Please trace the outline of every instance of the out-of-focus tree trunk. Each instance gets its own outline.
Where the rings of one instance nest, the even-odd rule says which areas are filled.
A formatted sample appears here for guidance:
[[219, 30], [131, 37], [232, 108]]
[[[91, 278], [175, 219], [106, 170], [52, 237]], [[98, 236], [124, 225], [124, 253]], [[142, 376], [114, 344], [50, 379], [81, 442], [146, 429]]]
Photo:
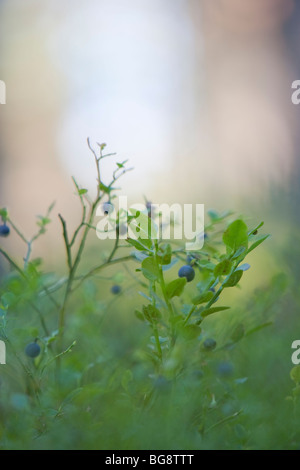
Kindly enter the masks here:
[[[291, 103], [291, 83], [296, 78], [292, 56], [283, 32], [285, 23], [292, 14], [294, 6], [293, 0], [256, 0], [249, 2], [237, 0], [189, 0], [189, 7], [195, 33], [195, 50], [196, 72], [202, 87], [201, 92], [205, 97], [205, 101], [199, 101], [199, 115], [205, 115], [205, 124], [199, 122], [199, 137], [203, 138], [203, 127], [207, 133], [205, 145], [199, 141], [196, 146], [199, 150], [193, 171], [189, 176], [192, 186], [198, 176], [201, 185], [201, 169], [224, 194], [242, 194], [248, 192], [255, 200], [255, 193], [260, 199], [270, 183], [287, 184], [295, 165], [298, 128], [295, 109]], [[211, 164], [205, 163], [208, 158]]]
[[[39, 21], [39, 2], [4, 2], [2, 9], [0, 32], [2, 53], [1, 58], [1, 69], [7, 90], [7, 104], [1, 107], [0, 123], [1, 133], [1, 165], [0, 206], [9, 207], [11, 216], [29, 238], [37, 228], [35, 222], [36, 215], [44, 215], [50, 204], [56, 199], [58, 205], [53, 214], [54, 224], [48, 228], [53, 233], [60, 229], [56, 214], [58, 210], [70, 213], [67, 195], [72, 196], [71, 184], [66, 188], [66, 179], [59, 167], [57, 147], [57, 133], [63, 100], [62, 93], [62, 78], [60, 72], [51, 61], [47, 47], [47, 31]], [[57, 237], [47, 237], [47, 241], [39, 240], [38, 255], [45, 253], [47, 259], [57, 255], [57, 250], [63, 250], [61, 244], [57, 248]], [[9, 238], [2, 241], [7, 248], [12, 247], [17, 258], [25, 253], [26, 247], [13, 232]]]

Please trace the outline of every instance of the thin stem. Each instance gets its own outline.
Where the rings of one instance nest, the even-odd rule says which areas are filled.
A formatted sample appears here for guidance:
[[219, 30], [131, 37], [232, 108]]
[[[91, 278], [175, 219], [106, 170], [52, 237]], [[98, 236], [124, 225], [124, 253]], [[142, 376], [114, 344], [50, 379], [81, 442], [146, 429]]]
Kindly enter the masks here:
[[159, 279], [162, 292], [163, 296], [169, 312], [171, 319], [174, 315], [174, 313], [172, 305], [166, 291], [166, 287], [162, 270], [162, 268], [159, 262], [158, 257], [158, 244], [156, 239], [155, 242], [155, 258], [159, 274]]
[[67, 256], [67, 263], [70, 271], [72, 268], [72, 258], [70, 246], [68, 238], [66, 223], [61, 214], [59, 214], [59, 218], [61, 222], [63, 229], [63, 237], [64, 239]]
[[159, 336], [157, 326], [156, 324], [153, 324], [153, 331], [156, 344], [157, 350], [160, 360], [161, 362], [162, 360], [162, 352], [161, 345], [159, 340]]
[[240, 415], [243, 411], [242, 409], [238, 411], [231, 415], [226, 417], [210, 426], [207, 430], [204, 431], [206, 435], [206, 433], [207, 433], [216, 427], [225, 423], [235, 418]]
[[79, 280], [79, 282], [73, 290], [73, 291], [79, 287], [83, 282], [109, 265], [117, 264], [123, 262], [124, 262], [136, 259], [131, 255], [127, 256], [126, 256], [110, 260], [109, 262], [107, 261], [100, 265], [94, 268], [80, 278], [74, 278], [74, 280]]
[[190, 310], [190, 311], [187, 316], [185, 320], [184, 321], [183, 325], [186, 325], [190, 318], [192, 314], [193, 314], [197, 307], [195, 306], [197, 305], [193, 305]]

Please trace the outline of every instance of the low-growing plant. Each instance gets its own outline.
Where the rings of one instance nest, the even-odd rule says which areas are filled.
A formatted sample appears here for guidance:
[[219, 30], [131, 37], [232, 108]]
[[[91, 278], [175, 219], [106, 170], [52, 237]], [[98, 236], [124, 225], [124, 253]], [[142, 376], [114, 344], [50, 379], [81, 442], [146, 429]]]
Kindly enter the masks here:
[[[38, 232], [28, 239], [17, 226], [6, 209], [1, 209], [0, 236], [18, 235], [25, 244], [26, 250], [22, 264], [2, 246], [0, 252], [11, 268], [1, 280], [0, 337], [7, 345], [7, 365], [0, 366], [3, 373], [0, 442], [1, 448], [152, 448], [198, 448], [205, 437], [230, 423], [235, 427], [230, 446], [240, 445], [246, 447], [248, 436], [242, 424], [243, 410], [238, 405], [235, 395], [235, 388], [246, 382], [246, 378], [236, 377], [230, 354], [233, 348], [248, 333], [239, 322], [221, 345], [206, 326], [208, 316], [217, 323], [230, 307], [222, 301], [224, 291], [238, 287], [250, 265], [244, 261], [268, 236], [260, 233], [263, 222], [249, 228], [242, 217], [235, 218], [231, 212], [208, 211], [203, 249], [195, 251], [187, 251], [183, 241], [161, 239], [158, 221], [149, 209], [150, 203], [146, 201], [145, 211], [115, 211], [116, 183], [129, 169], [126, 161], [117, 163], [110, 182], [105, 185], [101, 175], [102, 160], [115, 154], [104, 153], [106, 144], [99, 144], [96, 151], [87, 140], [95, 162], [97, 179], [95, 198], [73, 178], [74, 185], [81, 209], [80, 222], [71, 234], [66, 218], [59, 214], [66, 257], [66, 275], [62, 277], [44, 270], [42, 260], [32, 258], [32, 246], [45, 232], [54, 208], [52, 203], [45, 216], [38, 218]], [[97, 209], [100, 205], [108, 222], [115, 214], [116, 236], [108, 255], [103, 249], [97, 261], [93, 251], [93, 265], [88, 269], [82, 267], [84, 258], [89, 259], [87, 248], [89, 234], [93, 234], [98, 244], [104, 242], [97, 240]], [[127, 229], [124, 220], [139, 234], [136, 238], [123, 236]], [[132, 318], [121, 319], [117, 312], [121, 307]], [[17, 418], [19, 411], [27, 424], [26, 433]], [[127, 335], [127, 351], [123, 338]]]

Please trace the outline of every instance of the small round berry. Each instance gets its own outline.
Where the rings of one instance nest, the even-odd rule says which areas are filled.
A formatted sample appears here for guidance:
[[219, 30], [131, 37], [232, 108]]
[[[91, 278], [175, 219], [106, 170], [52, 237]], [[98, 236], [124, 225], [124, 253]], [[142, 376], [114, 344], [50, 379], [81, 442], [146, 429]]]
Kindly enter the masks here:
[[127, 234], [128, 228], [127, 230], [127, 225], [124, 223], [117, 225], [117, 228], [118, 234], [122, 236], [123, 235]]
[[224, 362], [219, 363], [218, 368], [217, 366], [217, 371], [219, 375], [225, 378], [231, 376], [233, 373], [233, 367], [232, 363], [224, 361]]
[[213, 287], [212, 286], [209, 290], [210, 292], [215, 293], [215, 288]]
[[0, 236], [5, 237], [7, 237], [8, 236], [10, 232], [10, 228], [5, 224], [1, 225], [0, 226]]
[[203, 344], [204, 348], [208, 350], [212, 350], [216, 348], [217, 343], [216, 342], [213, 338], [207, 338], [204, 342]]
[[103, 202], [102, 208], [105, 215], [111, 214], [112, 213], [114, 209], [114, 205], [110, 202], [109, 201], [104, 203]]
[[40, 347], [36, 342], [32, 342], [27, 345], [25, 349], [25, 353], [28, 357], [33, 358], [35, 358], [39, 356], [41, 352], [41, 348]]
[[121, 291], [121, 287], [118, 285], [113, 285], [111, 288], [111, 293], [115, 295], [119, 294]]
[[191, 282], [194, 278], [195, 277], [195, 273], [194, 269], [190, 266], [188, 265], [184, 265], [186, 266], [183, 266], [179, 269], [178, 274], [179, 277], [185, 277], [187, 281], [187, 282]]

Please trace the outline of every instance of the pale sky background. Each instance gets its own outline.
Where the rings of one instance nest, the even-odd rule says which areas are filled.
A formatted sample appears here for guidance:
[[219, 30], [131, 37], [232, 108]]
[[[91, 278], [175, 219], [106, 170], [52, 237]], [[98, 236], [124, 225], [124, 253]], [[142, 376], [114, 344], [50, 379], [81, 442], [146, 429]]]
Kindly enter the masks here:
[[[60, 118], [57, 144], [66, 172], [79, 175], [82, 182], [89, 185], [94, 182], [93, 163], [87, 154], [86, 137], [107, 142], [109, 151], [117, 151], [119, 160], [128, 158], [136, 170], [125, 178], [122, 185], [140, 192], [153, 187], [153, 179], [160, 173], [168, 173], [168, 166], [172, 164], [173, 138], [178, 109], [178, 101], [183, 99], [186, 112], [193, 112], [193, 95], [192, 90], [183, 97], [181, 90], [187, 77], [193, 73], [192, 57], [194, 53], [192, 31], [186, 0], [132, 0], [96, 1], [90, 0], [82, 2], [65, 3], [65, 17], [61, 2], [47, 2], [39, 21], [42, 28], [55, 28], [55, 34], [49, 36], [47, 43], [51, 59], [60, 69], [67, 83], [67, 99]], [[105, 176], [111, 175], [111, 166], [106, 164]]]

